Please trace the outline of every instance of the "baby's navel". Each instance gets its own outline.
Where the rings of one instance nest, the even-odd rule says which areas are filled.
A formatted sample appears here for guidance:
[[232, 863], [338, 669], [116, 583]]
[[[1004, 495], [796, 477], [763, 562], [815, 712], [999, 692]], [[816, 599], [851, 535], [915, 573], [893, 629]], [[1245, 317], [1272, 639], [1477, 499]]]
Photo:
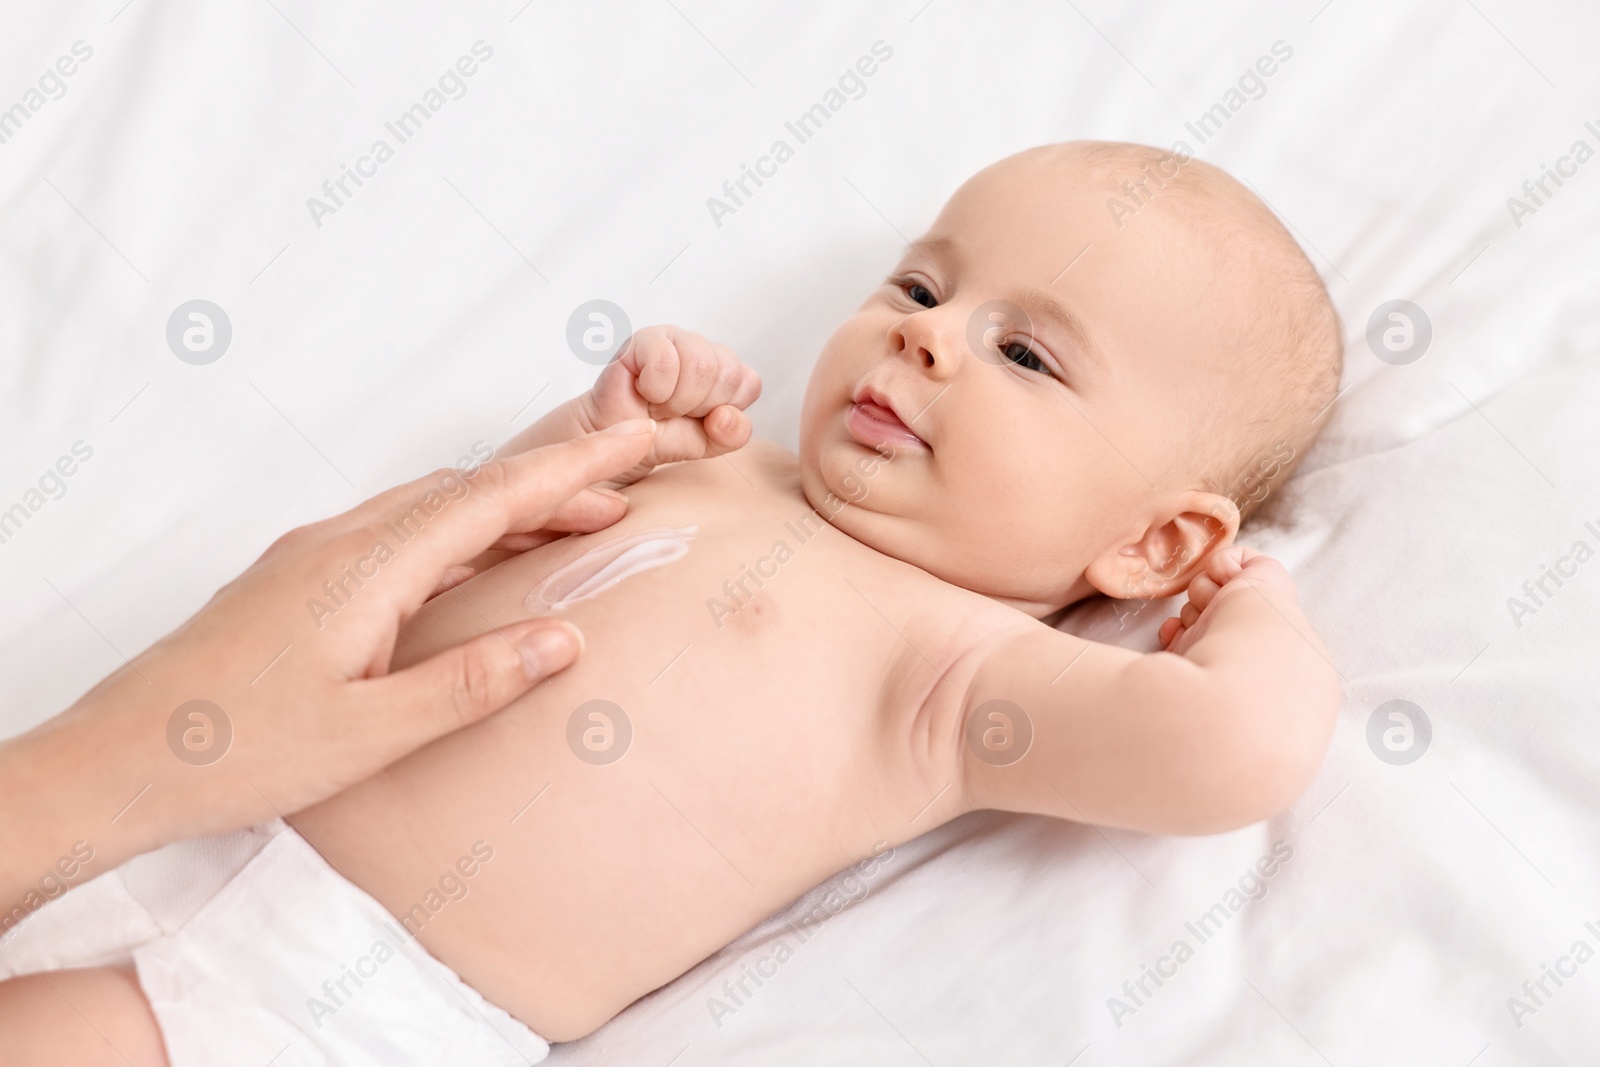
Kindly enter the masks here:
[[549, 575], [527, 596], [523, 606], [531, 614], [543, 614], [594, 597], [629, 577], [672, 562], [686, 555], [691, 538], [698, 526], [677, 528], [658, 527], [598, 545]]

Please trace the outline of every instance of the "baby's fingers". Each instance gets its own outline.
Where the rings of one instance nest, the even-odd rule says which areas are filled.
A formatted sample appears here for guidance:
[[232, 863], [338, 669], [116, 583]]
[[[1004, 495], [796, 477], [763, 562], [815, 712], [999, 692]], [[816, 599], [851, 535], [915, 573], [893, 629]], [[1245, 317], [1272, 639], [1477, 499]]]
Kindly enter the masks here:
[[1224, 559], [1213, 559], [1206, 572], [1213, 577], [1227, 576], [1218, 583], [1224, 585], [1243, 576], [1246, 583], [1266, 584], [1277, 588], [1291, 596], [1295, 595], [1295, 582], [1281, 562], [1256, 549], [1243, 546], [1233, 546], [1217, 554]]
[[751, 428], [748, 416], [736, 408], [725, 405], [716, 409], [703, 419], [677, 418], [659, 422], [654, 449], [646, 461], [653, 465], [706, 458], [734, 451], [749, 441]]
[[752, 369], [744, 366], [732, 349], [695, 334], [681, 333], [675, 336], [680, 367], [676, 386], [665, 404], [673, 416], [703, 418], [716, 408], [728, 404], [743, 408], [759, 396], [759, 378]]
[[724, 402], [740, 409], [748, 408], [761, 395], [762, 383], [759, 373], [753, 368], [741, 364], [739, 368], [740, 374], [732, 396]]
[[1251, 550], [1235, 545], [1215, 552], [1208, 561], [1203, 576], [1208, 578], [1218, 587], [1226, 584], [1240, 573], [1244, 567], [1246, 553], [1258, 554]]
[[1201, 573], [1192, 580], [1188, 589], [1188, 602], [1199, 610], [1204, 610], [1220, 588], [1220, 584], [1211, 578], [1208, 573]]
[[753, 368], [745, 366], [731, 349], [724, 345], [707, 343], [707, 347], [715, 361], [715, 372], [709, 387], [703, 392], [691, 392], [681, 384], [671, 401], [678, 409], [679, 414], [697, 418], [706, 417], [717, 408], [726, 405], [741, 409], [749, 406], [760, 394], [760, 378]]
[[1158, 633], [1159, 640], [1162, 648], [1169, 648], [1178, 635], [1184, 630], [1183, 624], [1179, 618], [1173, 617], [1167, 619], [1162, 623]]
[[637, 393], [651, 405], [664, 404], [673, 394], [680, 380], [680, 358], [678, 349], [670, 335], [658, 328], [647, 328], [636, 333], [627, 343], [618, 360], [635, 375]]
[[744, 446], [751, 439], [752, 427], [748, 415], [737, 407], [729, 404], [712, 409], [702, 421], [703, 431], [710, 449], [707, 454], [713, 455], [734, 451]]

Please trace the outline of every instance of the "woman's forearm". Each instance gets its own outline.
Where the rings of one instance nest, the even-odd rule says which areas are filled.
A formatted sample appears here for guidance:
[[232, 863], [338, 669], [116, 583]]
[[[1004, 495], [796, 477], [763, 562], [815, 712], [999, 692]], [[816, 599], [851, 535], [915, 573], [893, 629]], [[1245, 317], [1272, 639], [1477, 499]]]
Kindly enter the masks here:
[[0, 907], [0, 942], [7, 938], [22, 919], [62, 893], [105, 872], [148, 847], [149, 820], [131, 818], [131, 813], [158, 786], [150, 773], [138, 782], [135, 764], [116, 755], [131, 743], [121, 731], [135, 716], [106, 714], [100, 702], [117, 699], [121, 685], [103, 684], [62, 715], [18, 737], [0, 741]]

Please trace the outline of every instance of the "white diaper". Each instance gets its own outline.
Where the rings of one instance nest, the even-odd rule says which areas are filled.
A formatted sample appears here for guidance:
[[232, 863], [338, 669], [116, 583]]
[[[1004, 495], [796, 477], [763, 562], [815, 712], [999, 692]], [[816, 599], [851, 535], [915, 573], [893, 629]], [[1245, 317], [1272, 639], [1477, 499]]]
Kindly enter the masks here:
[[[162, 1030], [171, 1067], [247, 1064], [298, 1067], [302, 1065], [420, 1064], [521, 1065], [543, 1061], [550, 1047], [543, 1039], [477, 993], [431, 955], [377, 901], [333, 870], [301, 836], [278, 820], [257, 829], [164, 848], [160, 863], [133, 862], [118, 870], [130, 896], [144, 906], [164, 935], [133, 949], [139, 979]], [[187, 850], [182, 863], [173, 863], [172, 849]]]

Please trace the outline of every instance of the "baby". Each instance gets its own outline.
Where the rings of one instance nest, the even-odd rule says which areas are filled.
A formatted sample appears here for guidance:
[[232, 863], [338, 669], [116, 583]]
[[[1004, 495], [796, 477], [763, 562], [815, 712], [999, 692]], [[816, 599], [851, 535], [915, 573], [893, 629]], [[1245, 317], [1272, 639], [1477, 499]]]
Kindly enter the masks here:
[[[805, 396], [798, 456], [772, 444], [744, 444], [760, 380], [726, 348], [671, 326], [639, 331], [590, 392], [551, 412], [509, 446], [526, 449], [643, 416], [657, 419], [653, 456], [623, 480], [631, 508], [613, 528], [554, 540], [485, 568], [426, 604], [401, 634], [395, 667], [536, 612], [565, 615], [589, 637], [582, 659], [498, 714], [436, 742], [333, 799], [233, 841], [227, 875], [183, 916], [156, 919], [165, 934], [135, 953], [139, 979], [100, 982], [93, 1021], [154, 1062], [188, 1063], [534, 1062], [550, 1042], [581, 1038], [827, 877], [977, 808], [1027, 812], [1160, 834], [1218, 833], [1272, 816], [1296, 798], [1316, 771], [1337, 715], [1338, 679], [1280, 564], [1233, 542], [1268, 465], [1280, 477], [1310, 442], [1339, 385], [1340, 325], [1315, 270], [1273, 215], [1234, 179], [1186, 154], [1104, 142], [1032, 148], [972, 177], [822, 350]], [[1089, 595], [1160, 599], [1188, 590], [1188, 605], [1160, 628], [1161, 651], [1139, 652], [1078, 639], [1041, 622]]]

